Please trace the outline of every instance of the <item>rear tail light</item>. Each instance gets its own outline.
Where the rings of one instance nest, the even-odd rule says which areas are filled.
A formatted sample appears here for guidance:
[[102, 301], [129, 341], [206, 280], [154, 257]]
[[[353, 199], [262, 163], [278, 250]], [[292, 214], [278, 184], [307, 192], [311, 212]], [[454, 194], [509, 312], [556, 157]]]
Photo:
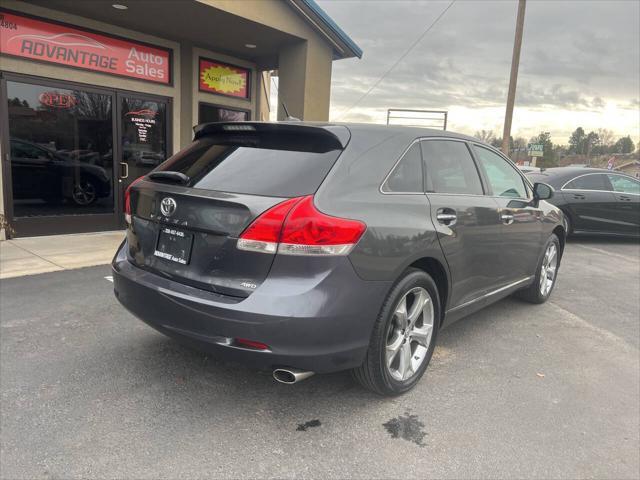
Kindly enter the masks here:
[[125, 219], [127, 223], [131, 223], [131, 190], [133, 186], [144, 178], [144, 176], [141, 176], [133, 181], [127, 188], [125, 192], [124, 199], [124, 207]]
[[276, 253], [288, 255], [312, 255], [316, 256], [333, 255], [347, 255], [358, 241], [366, 229], [366, 225], [360, 221], [330, 216], [318, 211], [313, 203], [313, 196], [307, 196], [290, 199], [280, 203], [265, 212], [253, 221], [251, 225], [241, 234], [237, 244], [238, 249], [268, 253]]
[[257, 251], [267, 253], [276, 253], [284, 221], [293, 206], [300, 201], [300, 198], [293, 198], [278, 204], [266, 211], [253, 221], [244, 231], [240, 236], [238, 242], [238, 248], [242, 250]]

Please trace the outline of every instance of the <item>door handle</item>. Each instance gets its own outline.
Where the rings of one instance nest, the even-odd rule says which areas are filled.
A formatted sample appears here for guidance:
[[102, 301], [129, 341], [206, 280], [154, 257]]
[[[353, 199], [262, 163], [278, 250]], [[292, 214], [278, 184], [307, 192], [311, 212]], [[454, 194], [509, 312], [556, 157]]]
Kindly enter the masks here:
[[574, 199], [578, 199], [583, 200], [585, 199], [585, 195], [581, 194], [574, 194], [573, 197]]
[[121, 179], [125, 179], [128, 178], [129, 174], [129, 167], [128, 163], [124, 162], [120, 162], [120, 166], [123, 167], [124, 167], [124, 173], [123, 175], [121, 170]]
[[453, 226], [457, 221], [457, 215], [455, 210], [448, 208], [438, 209], [436, 217], [439, 223], [448, 226]]
[[631, 199], [629, 197], [622, 195], [618, 197], [620, 198], [619, 199], [623, 201], [631, 201]]
[[502, 213], [501, 214], [501, 219], [503, 223], [503, 224], [508, 225], [512, 224], [514, 221], [514, 216], [512, 213], [508, 212], [504, 212]]

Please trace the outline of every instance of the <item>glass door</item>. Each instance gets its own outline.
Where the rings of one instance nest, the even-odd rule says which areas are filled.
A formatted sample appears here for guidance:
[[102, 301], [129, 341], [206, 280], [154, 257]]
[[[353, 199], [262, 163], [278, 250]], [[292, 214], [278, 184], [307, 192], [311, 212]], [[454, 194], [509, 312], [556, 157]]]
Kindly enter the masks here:
[[169, 135], [167, 118], [169, 107], [168, 99], [131, 94], [118, 93], [120, 142], [119, 175], [119, 181], [121, 200], [120, 204], [124, 205], [123, 197], [127, 187], [136, 179], [148, 173], [166, 159], [170, 150], [168, 141]]
[[24, 81], [7, 77], [5, 91], [8, 139], [4, 143], [8, 156], [10, 183], [6, 185], [11, 221], [19, 236], [38, 235], [112, 228], [116, 226], [116, 203], [114, 194], [113, 117], [114, 94], [108, 91], [79, 87], [69, 84], [25, 79]]

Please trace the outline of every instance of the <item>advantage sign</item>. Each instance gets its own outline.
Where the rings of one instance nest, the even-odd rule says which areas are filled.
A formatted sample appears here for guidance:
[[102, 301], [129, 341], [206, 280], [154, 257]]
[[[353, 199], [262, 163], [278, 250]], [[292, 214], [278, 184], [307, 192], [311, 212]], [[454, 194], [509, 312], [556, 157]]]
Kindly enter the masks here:
[[83, 69], [138, 79], [163, 84], [171, 84], [171, 54], [170, 50], [66, 25], [48, 21], [5, 10], [0, 10], [0, 54], [5, 55], [58, 64]]
[[542, 157], [544, 153], [544, 145], [542, 144], [528, 144], [527, 150], [527, 154], [530, 156], [537, 157]]

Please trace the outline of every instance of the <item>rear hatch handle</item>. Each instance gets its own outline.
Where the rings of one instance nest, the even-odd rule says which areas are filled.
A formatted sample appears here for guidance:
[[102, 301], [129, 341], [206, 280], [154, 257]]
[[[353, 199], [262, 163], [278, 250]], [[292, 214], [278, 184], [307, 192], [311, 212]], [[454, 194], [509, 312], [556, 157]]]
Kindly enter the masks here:
[[185, 185], [190, 181], [190, 177], [180, 172], [172, 171], [155, 171], [148, 174], [149, 179], [154, 180], [165, 181]]

